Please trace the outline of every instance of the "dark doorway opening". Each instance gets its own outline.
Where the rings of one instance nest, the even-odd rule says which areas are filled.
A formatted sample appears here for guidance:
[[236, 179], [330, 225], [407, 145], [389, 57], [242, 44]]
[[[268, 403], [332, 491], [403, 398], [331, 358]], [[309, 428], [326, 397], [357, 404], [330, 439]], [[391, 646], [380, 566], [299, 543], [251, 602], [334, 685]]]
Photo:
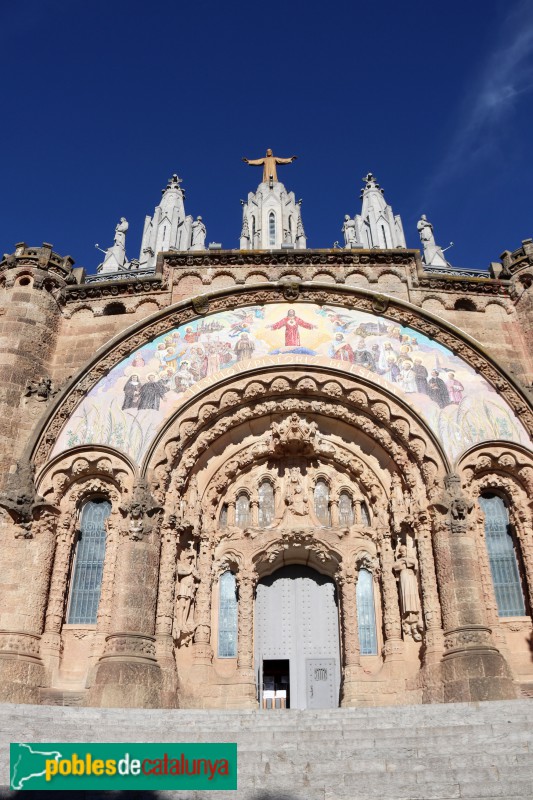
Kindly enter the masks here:
[[288, 659], [286, 660], [263, 660], [263, 708], [269, 709], [278, 708], [290, 708], [290, 663]]

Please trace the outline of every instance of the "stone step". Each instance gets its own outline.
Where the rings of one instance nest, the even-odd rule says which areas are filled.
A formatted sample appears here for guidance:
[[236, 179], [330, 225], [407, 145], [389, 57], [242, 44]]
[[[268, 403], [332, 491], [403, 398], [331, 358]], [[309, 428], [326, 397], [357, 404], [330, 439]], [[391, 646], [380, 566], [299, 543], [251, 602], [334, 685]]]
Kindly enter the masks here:
[[[241, 800], [371, 800], [455, 800], [460, 798], [533, 800], [533, 703], [526, 700], [490, 703], [300, 712], [221, 711], [109, 709], [57, 706], [0, 706], [0, 785], [7, 781], [8, 741], [162, 741], [237, 741], [239, 750], [239, 790], [231, 796]], [[149, 800], [203, 800], [205, 793], [151, 792]], [[229, 799], [227, 792], [209, 792], [209, 800]], [[18, 798], [6, 789], [0, 797]], [[135, 793], [128, 793], [128, 800], [136, 800]]]

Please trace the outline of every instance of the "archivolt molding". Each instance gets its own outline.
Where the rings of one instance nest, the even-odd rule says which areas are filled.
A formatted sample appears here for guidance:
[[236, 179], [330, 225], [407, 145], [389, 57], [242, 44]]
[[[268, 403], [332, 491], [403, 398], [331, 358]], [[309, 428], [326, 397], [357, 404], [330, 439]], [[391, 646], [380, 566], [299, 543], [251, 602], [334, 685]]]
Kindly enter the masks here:
[[46, 501], [59, 506], [66, 496], [72, 494], [74, 486], [89, 486], [93, 481], [113, 488], [123, 502], [132, 490], [135, 478], [135, 468], [128, 458], [109, 447], [86, 445], [62, 453], [42, 469], [36, 480], [37, 490]]
[[179, 487], [184, 485], [193, 466], [214, 441], [232, 427], [259, 416], [296, 411], [313, 416], [320, 415], [343, 420], [374, 438], [407, 473], [417, 464], [428, 487], [434, 486], [439, 474], [447, 469], [446, 460], [433, 441], [429, 432], [393, 398], [368, 387], [361, 388], [360, 382], [340, 375], [333, 380], [315, 372], [311, 375], [295, 376], [294, 371], [290, 378], [261, 374], [243, 377], [240, 381], [219, 387], [174, 417], [155, 444], [152, 453], [148, 454], [143, 472], [151, 477], [154, 494], [166, 490], [171, 471], [177, 467], [174, 484]]
[[[226, 288], [202, 297], [202, 304], [198, 303], [199, 298], [185, 301], [158, 313], [117, 336], [111, 343], [102, 348], [74, 380], [60, 393], [49, 414], [36, 433], [28, 448], [38, 467], [45, 462], [63, 426], [85, 395], [117, 363], [138, 347], [178, 325], [184, 324], [208, 312], [224, 311], [246, 305], [257, 305], [280, 302], [286, 291], [285, 281], [274, 285], [250, 285]], [[378, 313], [403, 325], [411, 327], [446, 346], [477, 370], [506, 400], [528, 430], [533, 436], [533, 411], [516, 384], [495, 362], [481, 352], [479, 346], [469, 337], [442, 320], [401, 300], [374, 294], [367, 290], [354, 287], [331, 286], [318, 283], [300, 283], [298, 301], [338, 305], [371, 313]], [[264, 257], [260, 255], [258, 264], [264, 264]], [[390, 255], [385, 255], [390, 264]]]

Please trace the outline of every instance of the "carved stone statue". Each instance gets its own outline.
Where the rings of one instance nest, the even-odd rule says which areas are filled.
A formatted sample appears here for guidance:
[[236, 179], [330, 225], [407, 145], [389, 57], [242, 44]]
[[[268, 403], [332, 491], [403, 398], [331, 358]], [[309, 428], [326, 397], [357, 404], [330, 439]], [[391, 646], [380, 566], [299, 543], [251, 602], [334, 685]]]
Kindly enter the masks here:
[[175, 638], [179, 638], [182, 634], [193, 630], [193, 621], [191, 617], [191, 609], [196, 591], [196, 585], [200, 580], [200, 576], [195, 564], [196, 560], [196, 553], [191, 549], [182, 551], [177, 567], [176, 572], [179, 583], [178, 584], [175, 617]]
[[280, 524], [285, 527], [299, 526], [300, 527], [320, 527], [321, 524], [315, 513], [314, 504], [308, 493], [304, 477], [297, 466], [292, 466], [289, 471], [285, 481], [285, 494], [284, 498], [285, 508]]
[[434, 234], [432, 223], [428, 221], [426, 215], [423, 214], [417, 224], [417, 227], [423, 247], [423, 260], [426, 265], [444, 268], [449, 266], [441, 247], [436, 244]]
[[117, 225], [115, 229], [114, 242], [113, 246], [106, 251], [104, 261], [97, 267], [97, 272], [116, 272], [130, 269], [130, 266], [126, 258], [126, 235], [129, 225], [126, 219], [122, 217]]
[[417, 229], [418, 229], [421, 241], [424, 245], [424, 249], [428, 245], [435, 245], [435, 240], [433, 232], [433, 226], [427, 219], [426, 215], [422, 214], [420, 219], [417, 224]]
[[351, 218], [348, 214], [346, 214], [342, 228], [342, 232], [344, 236], [345, 244], [346, 248], [349, 248], [357, 243], [357, 239], [356, 228], [355, 220]]
[[191, 229], [192, 233], [191, 248], [193, 250], [205, 250], [206, 229], [201, 216], [198, 216], [196, 220], [192, 224]]
[[402, 625], [404, 633], [412, 636], [415, 641], [421, 641], [420, 607], [418, 589], [418, 583], [416, 575], [416, 559], [408, 554], [407, 547], [403, 544], [398, 547], [393, 569], [398, 579], [401, 609], [402, 613]]
[[128, 231], [129, 225], [127, 221], [124, 217], [121, 217], [119, 222], [116, 226], [115, 231], [114, 242], [114, 246], [121, 248], [125, 251], [125, 247], [126, 233]]

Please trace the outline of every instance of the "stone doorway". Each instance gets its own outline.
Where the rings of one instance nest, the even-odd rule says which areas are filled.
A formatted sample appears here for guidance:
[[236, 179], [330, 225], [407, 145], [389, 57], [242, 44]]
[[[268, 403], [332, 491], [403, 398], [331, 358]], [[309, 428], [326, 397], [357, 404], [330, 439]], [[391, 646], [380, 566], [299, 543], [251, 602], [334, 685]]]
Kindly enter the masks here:
[[299, 709], [337, 707], [339, 703], [340, 663], [338, 608], [334, 583], [331, 579], [306, 566], [293, 565], [284, 567], [258, 582], [255, 609], [255, 660], [259, 691], [260, 706], [263, 706], [264, 674], [272, 662], [287, 661], [289, 666], [289, 684], [287, 688], [290, 698], [290, 707]]

